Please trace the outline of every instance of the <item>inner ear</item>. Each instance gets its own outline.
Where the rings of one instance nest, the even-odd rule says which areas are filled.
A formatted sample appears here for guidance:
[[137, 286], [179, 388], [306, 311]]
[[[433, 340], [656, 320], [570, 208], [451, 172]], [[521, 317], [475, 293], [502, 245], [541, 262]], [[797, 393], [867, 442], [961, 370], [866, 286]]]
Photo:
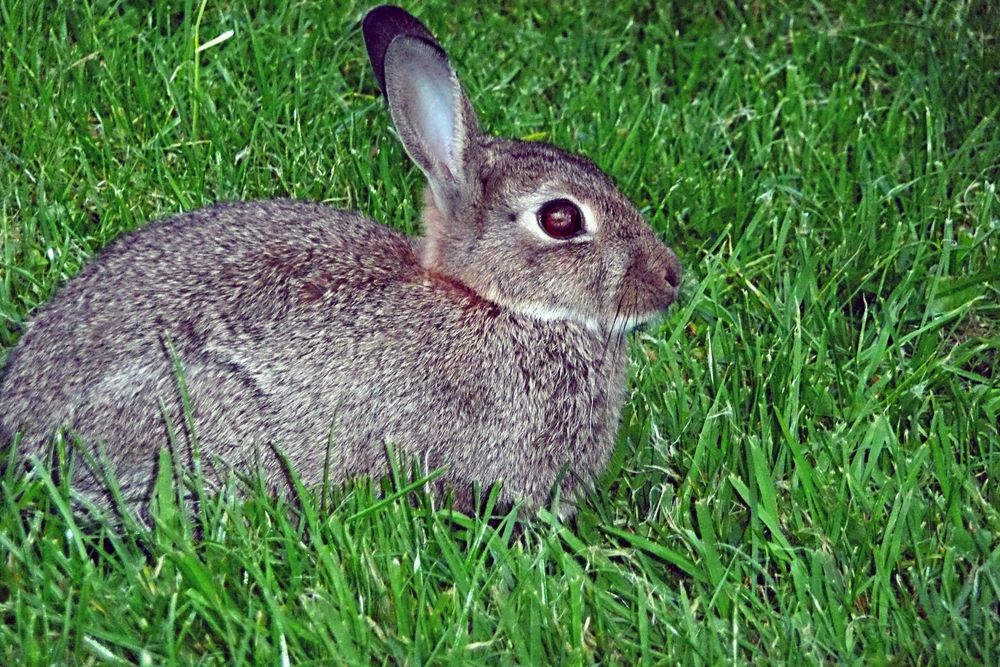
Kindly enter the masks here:
[[437, 191], [441, 186], [461, 184], [465, 179], [463, 153], [472, 133], [476, 131], [476, 124], [456, 76], [447, 60], [439, 48], [418, 38], [400, 37], [392, 42], [386, 52], [385, 65], [386, 95], [395, 126], [408, 153], [426, 174], [433, 188]]

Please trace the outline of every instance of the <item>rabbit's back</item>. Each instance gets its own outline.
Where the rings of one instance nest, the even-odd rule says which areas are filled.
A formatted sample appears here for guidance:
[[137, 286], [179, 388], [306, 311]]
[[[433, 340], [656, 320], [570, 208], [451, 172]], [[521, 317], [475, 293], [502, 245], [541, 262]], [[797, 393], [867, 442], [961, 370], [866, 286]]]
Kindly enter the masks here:
[[[196, 426], [206, 430], [198, 436], [233, 449], [251, 441], [268, 442], [271, 432], [267, 395], [238, 361], [242, 349], [269, 347], [293, 325], [290, 315], [298, 304], [308, 303], [311, 273], [339, 277], [344, 294], [382, 289], [401, 272], [412, 271], [416, 261], [411, 240], [362, 216], [312, 203], [279, 200], [218, 205], [148, 225], [115, 241], [58, 292], [30, 324], [0, 377], [0, 438], [23, 431], [23, 449], [36, 453], [46, 445], [55, 427], [67, 425], [84, 438], [107, 443], [111, 460], [148, 462], [150, 450], [166, 442], [163, 410], [177, 432], [184, 432], [184, 417], [179, 405], [180, 380], [171, 363], [175, 355], [197, 408]], [[136, 479], [148, 479], [148, 468], [134, 469]]]

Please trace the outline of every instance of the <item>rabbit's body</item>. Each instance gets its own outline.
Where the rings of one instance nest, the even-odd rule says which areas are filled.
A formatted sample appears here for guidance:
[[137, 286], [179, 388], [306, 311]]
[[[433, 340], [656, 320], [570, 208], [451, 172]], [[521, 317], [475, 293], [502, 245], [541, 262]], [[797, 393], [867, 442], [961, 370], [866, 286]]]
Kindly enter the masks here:
[[[523, 316], [489, 303], [464, 287], [421, 266], [419, 243], [357, 214], [290, 200], [215, 206], [157, 223], [119, 239], [78, 275], [36, 318], [10, 362], [1, 394], [5, 421], [28, 429], [24, 448], [38, 454], [56, 427], [69, 423], [82, 439], [116, 444], [106, 453], [126, 497], [142, 499], [154, 477], [155, 449], [168, 443], [162, 405], [182, 443], [189, 445], [178, 380], [163, 340], [173, 342], [191, 400], [194, 427], [206, 466], [261, 469], [276, 483], [283, 474], [269, 445], [278, 445], [306, 483], [319, 483], [326, 471], [334, 482], [386, 470], [386, 441], [434, 468], [443, 467], [459, 496], [467, 490], [462, 483], [504, 481], [510, 497], [545, 497], [564, 465], [568, 487], [575, 474], [593, 475], [607, 462], [621, 399], [622, 350], [581, 324]], [[76, 486], [84, 490], [99, 489], [98, 479], [86, 474]], [[164, 254], [164, 244], [199, 252]], [[433, 322], [433, 328], [414, 330], [413, 321]]]
[[[484, 134], [441, 48], [420, 23], [397, 7], [379, 7], [365, 17], [364, 32], [369, 55], [405, 149], [427, 177], [423, 238], [410, 239], [355, 213], [287, 200], [215, 206], [146, 226], [111, 245], [42, 308], [13, 352], [0, 383], [0, 438], [23, 434], [22, 452], [42, 454], [54, 430], [67, 425], [110, 466], [129, 501], [148, 496], [158, 455], [172, 427], [178, 456], [189, 465], [195, 435], [210, 482], [227, 470], [259, 471], [275, 486], [287, 475], [274, 451], [284, 452], [298, 475], [308, 483], [386, 472], [386, 443], [431, 469], [443, 468], [443, 485], [466, 510], [471, 505], [470, 486], [503, 482], [503, 499], [542, 507], [557, 484], [569, 500], [602, 469], [610, 454], [623, 398], [624, 332], [664, 310], [676, 296], [680, 266], [631, 204], [592, 162], [547, 145], [500, 139]], [[81, 466], [73, 484], [97, 499], [105, 493], [99, 476]], [[186, 389], [192, 410], [181, 409]]]

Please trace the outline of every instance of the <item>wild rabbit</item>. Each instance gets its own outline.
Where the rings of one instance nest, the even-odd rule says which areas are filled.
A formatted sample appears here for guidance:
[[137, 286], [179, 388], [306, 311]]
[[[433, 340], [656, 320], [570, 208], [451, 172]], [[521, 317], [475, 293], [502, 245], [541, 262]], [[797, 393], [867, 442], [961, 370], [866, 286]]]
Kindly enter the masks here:
[[[387, 472], [386, 444], [444, 474], [441, 479], [461, 509], [471, 509], [471, 486], [502, 482], [501, 498], [535, 511], [559, 490], [565, 514], [609, 458], [623, 401], [626, 331], [663, 311], [676, 298], [680, 269], [675, 255], [654, 234], [635, 207], [591, 161], [547, 145], [484, 135], [443, 49], [420, 22], [398, 7], [380, 6], [364, 17], [363, 32], [370, 60], [404, 148], [427, 177], [423, 211], [424, 237], [408, 238], [357, 213], [291, 200], [222, 204], [152, 223], [113, 242], [41, 309], [12, 353], [0, 383], [0, 438], [7, 442], [21, 432], [21, 453], [43, 455], [55, 430], [66, 426], [113, 471], [128, 503], [147, 500], [170, 424], [180, 458], [189, 465], [193, 437], [185, 419], [174, 358], [180, 361], [207, 480], [215, 483], [227, 469], [258, 471], [276, 487], [287, 482], [277, 448], [307, 484], [348, 479]], [[95, 471], [79, 464], [73, 486], [98, 502], [108, 492]]]

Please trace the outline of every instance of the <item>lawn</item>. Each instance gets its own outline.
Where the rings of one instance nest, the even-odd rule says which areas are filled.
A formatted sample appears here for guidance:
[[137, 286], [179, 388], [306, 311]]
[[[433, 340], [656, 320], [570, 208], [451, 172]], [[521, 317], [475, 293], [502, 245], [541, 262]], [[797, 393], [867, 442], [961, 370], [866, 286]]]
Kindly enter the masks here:
[[[545, 514], [530, 522], [452, 516], [427, 495], [383, 481], [275, 499], [256, 489], [210, 498], [196, 513], [174, 501], [167, 475], [161, 480], [152, 529], [133, 524], [83, 525], [69, 508], [69, 492], [41, 472], [18, 479], [9, 467], [0, 480], [0, 664], [595, 663], [1000, 664], [1000, 85], [1000, 8], [986, 0], [954, 3], [598, 2], [507, 0], [488, 10], [435, 0], [410, 6], [446, 45], [486, 128], [497, 134], [544, 140], [587, 154], [610, 173], [678, 253], [685, 267], [684, 297], [662, 321], [632, 336], [629, 397], [613, 462], [572, 524]], [[216, 201], [291, 196], [358, 210], [412, 234], [422, 180], [396, 140], [367, 63], [357, 21], [368, 5], [351, 2], [52, 2], [0, 0], [0, 351], [10, 350], [31, 313], [108, 241], [148, 221]]]

